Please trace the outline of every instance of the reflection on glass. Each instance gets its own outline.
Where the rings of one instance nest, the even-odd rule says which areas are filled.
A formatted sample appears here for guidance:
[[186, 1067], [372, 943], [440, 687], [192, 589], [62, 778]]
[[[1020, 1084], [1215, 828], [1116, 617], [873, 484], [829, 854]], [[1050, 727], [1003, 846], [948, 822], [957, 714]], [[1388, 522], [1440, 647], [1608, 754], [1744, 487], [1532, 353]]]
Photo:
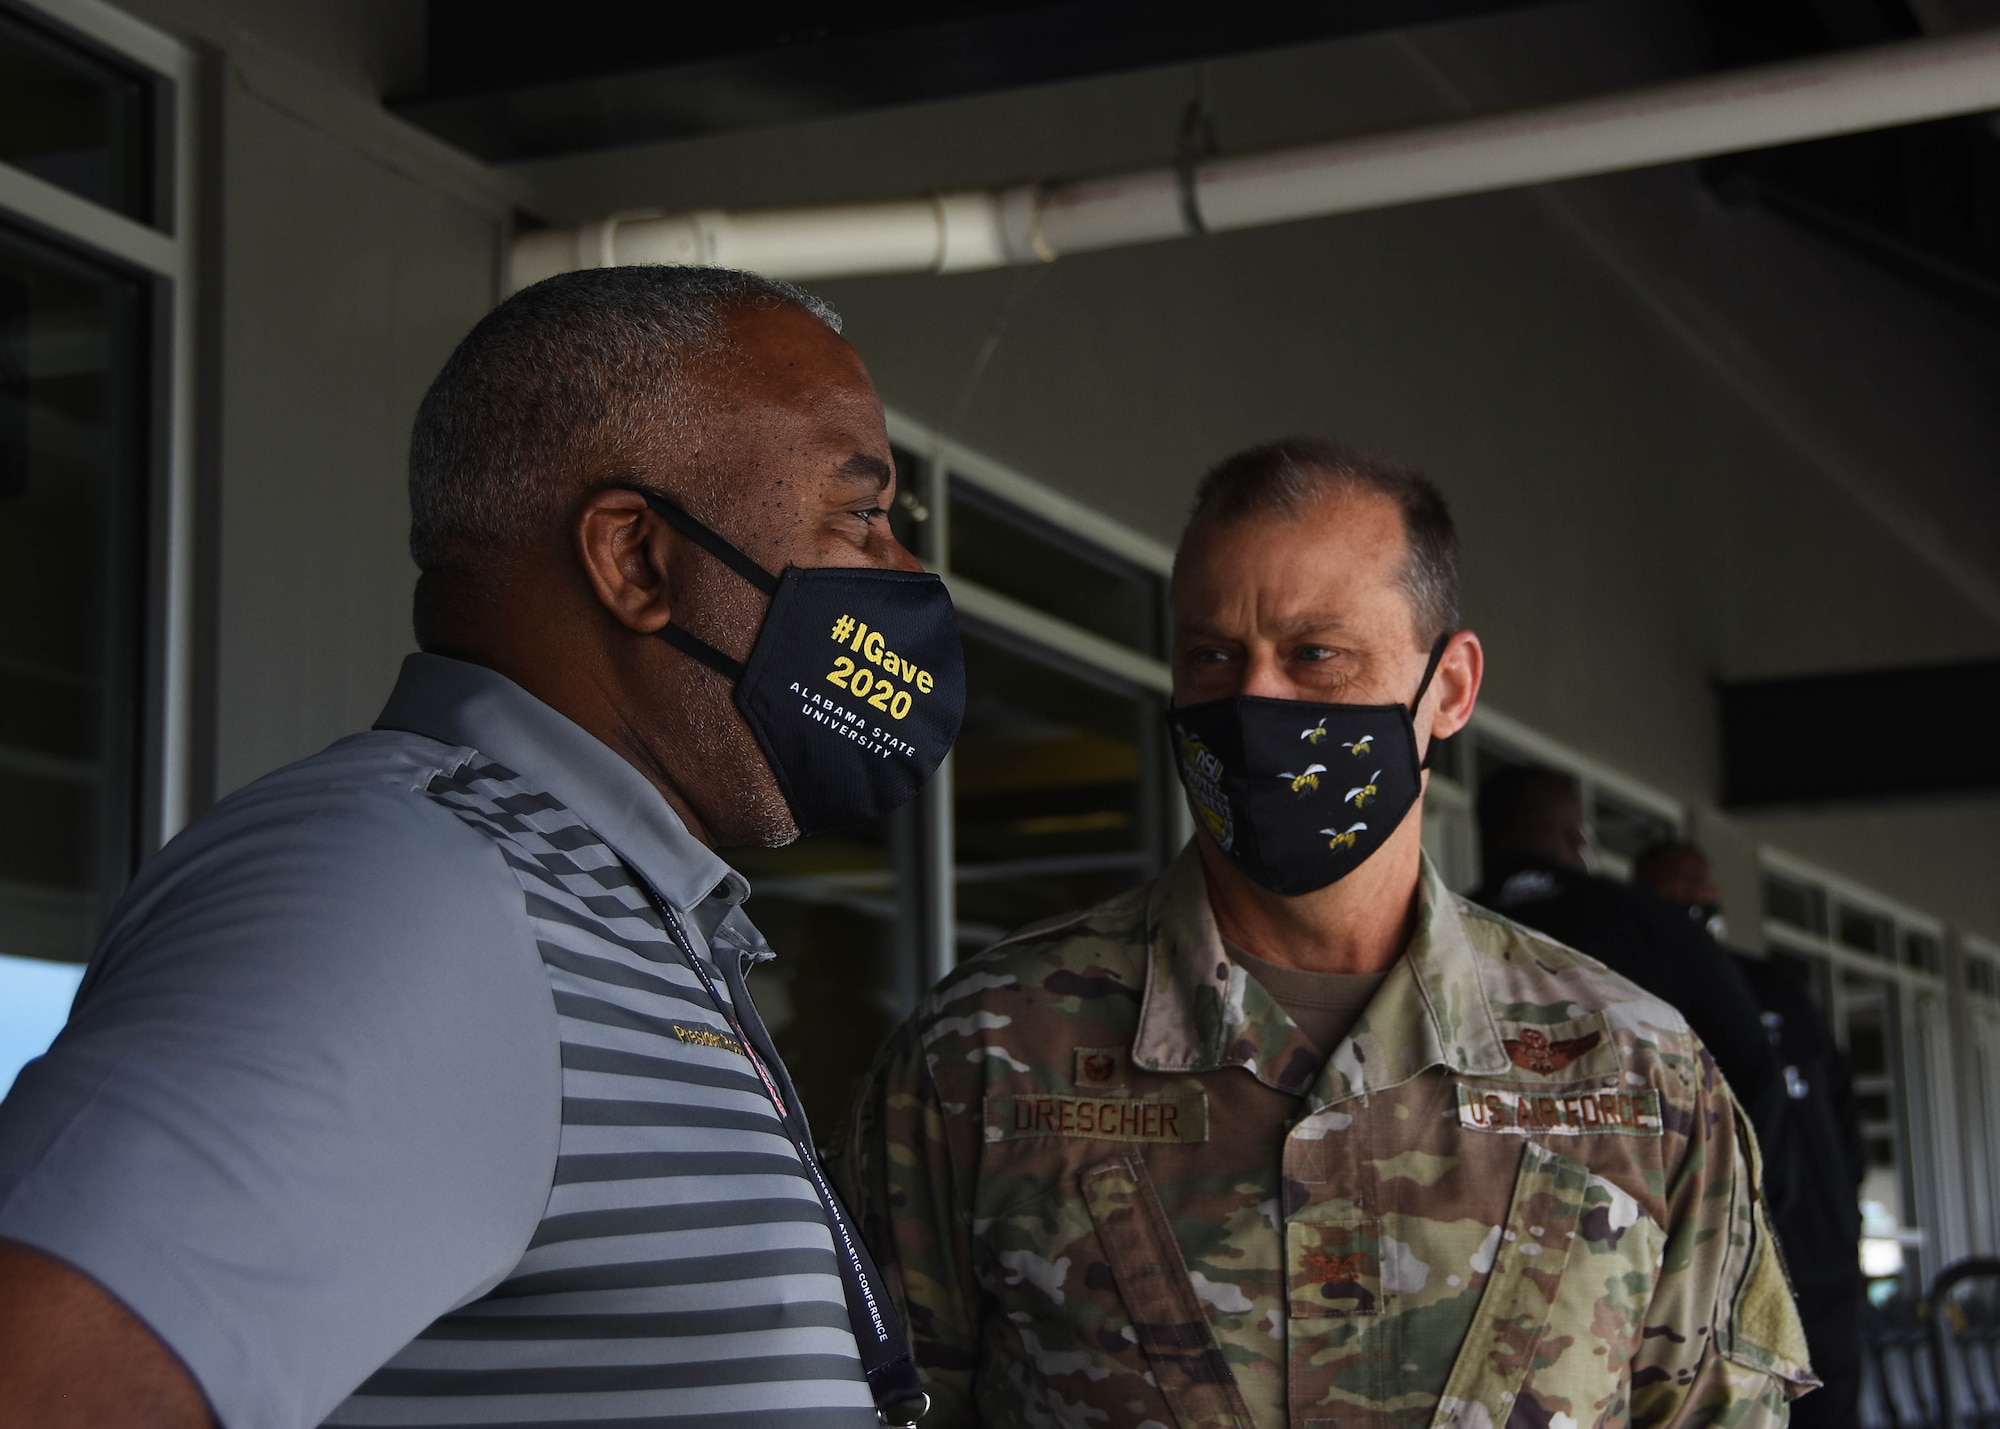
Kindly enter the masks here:
[[1890, 924], [1887, 919], [1844, 906], [1838, 906], [1837, 939], [1845, 945], [1881, 958], [1893, 960], [1894, 954]]
[[152, 84], [82, 47], [0, 9], [0, 160], [78, 195], [143, 221], [152, 219], [150, 145]]
[[929, 512], [921, 499], [921, 458], [906, 448], [892, 444], [891, 452], [896, 475], [896, 498], [889, 515], [892, 534], [905, 549], [925, 563], [931, 562]]
[[0, 826], [0, 954], [55, 959], [84, 959], [105, 906], [123, 885], [131, 860], [135, 766], [139, 596], [141, 290], [136, 283], [100, 273], [46, 245], [0, 228], [0, 800], [9, 812]]
[[969, 952], [1025, 924], [1099, 901], [1158, 871], [1164, 850], [1165, 823], [1160, 771], [1158, 701], [1091, 681], [984, 635], [967, 632], [968, 708], [954, 763], [957, 918], [961, 951]]
[[730, 850], [726, 857], [751, 881], [752, 897], [745, 909], [779, 955], [752, 974], [748, 983], [822, 1144], [844, 1125], [859, 1080], [916, 995], [923, 877], [917, 863], [915, 808], [855, 829], [825, 834], [779, 849]]
[[1593, 819], [1594, 833], [1600, 847], [1629, 859], [1634, 858], [1651, 847], [1674, 837], [1676, 830], [1671, 822], [1650, 811], [1628, 803], [1611, 794], [1600, 791], [1594, 797]]
[[1157, 655], [1164, 651], [1164, 583], [1158, 575], [1145, 571], [959, 478], [950, 480], [949, 563], [951, 572], [1040, 610], [1144, 652]]
[[1767, 874], [1762, 881], [1765, 917], [1811, 932], [1820, 933], [1825, 931], [1826, 923], [1825, 900], [1820, 890]]

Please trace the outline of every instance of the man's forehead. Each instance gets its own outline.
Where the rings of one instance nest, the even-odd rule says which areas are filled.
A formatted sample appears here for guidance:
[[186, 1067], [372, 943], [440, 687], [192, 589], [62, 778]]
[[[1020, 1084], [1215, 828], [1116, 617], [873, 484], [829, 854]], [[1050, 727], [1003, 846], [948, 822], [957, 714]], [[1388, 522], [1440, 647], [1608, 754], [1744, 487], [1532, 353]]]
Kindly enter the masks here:
[[1260, 586], [1289, 588], [1293, 598], [1308, 606], [1315, 602], [1311, 592], [1397, 582], [1407, 556], [1407, 538], [1400, 510], [1390, 498], [1371, 491], [1338, 491], [1290, 511], [1257, 511], [1222, 519], [1203, 517], [1189, 529], [1175, 562], [1176, 589], [1206, 584], [1218, 563], [1240, 578], [1245, 564]]

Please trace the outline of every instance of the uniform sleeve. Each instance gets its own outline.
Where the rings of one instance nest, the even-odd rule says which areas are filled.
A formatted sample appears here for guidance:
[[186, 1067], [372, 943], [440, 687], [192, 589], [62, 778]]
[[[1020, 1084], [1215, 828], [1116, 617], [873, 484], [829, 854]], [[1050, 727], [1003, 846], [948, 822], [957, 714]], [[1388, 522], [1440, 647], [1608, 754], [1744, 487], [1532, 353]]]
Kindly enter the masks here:
[[69, 1262], [129, 1307], [189, 1368], [225, 1429], [309, 1429], [436, 1317], [483, 1293], [517, 1264], [547, 1202], [560, 1126], [560, 1068], [554, 1009], [514, 883], [491, 842], [415, 793], [381, 789], [327, 810], [276, 793], [239, 795], [177, 841], [142, 875], [109, 933], [65, 1031], [0, 1105], [0, 1235]]
[[1728, 1426], [1732, 1429], [1758, 1429], [1787, 1423], [1789, 1401], [1816, 1385], [1787, 1275], [1764, 1211], [1757, 1141], [1748, 1120], [1707, 1058], [1695, 1058], [1702, 1082], [1692, 1102], [1687, 1147], [1667, 1191], [1670, 1215], [1662, 1267], [1632, 1367], [1631, 1423], [1635, 1426]]
[[950, 1124], [922, 1049], [919, 1021], [914, 1018], [892, 1038], [873, 1071], [858, 1102], [842, 1168], [843, 1189], [861, 1212], [863, 1231], [897, 1299], [932, 1406], [925, 1429], [969, 1429], [979, 1423], [973, 1400], [973, 1379], [980, 1333], [980, 1298], [973, 1270], [970, 1213], [957, 1189], [970, 1183], [971, 1166], [957, 1164], [948, 1130]]

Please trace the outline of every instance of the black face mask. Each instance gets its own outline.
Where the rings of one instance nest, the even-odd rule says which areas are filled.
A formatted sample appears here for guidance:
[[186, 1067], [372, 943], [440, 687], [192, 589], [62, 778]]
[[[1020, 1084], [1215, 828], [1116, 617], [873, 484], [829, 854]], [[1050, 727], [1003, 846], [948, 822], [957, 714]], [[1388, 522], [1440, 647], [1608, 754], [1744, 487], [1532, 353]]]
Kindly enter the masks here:
[[1399, 826], [1421, 792], [1421, 771], [1413, 720], [1450, 637], [1439, 637], [1411, 705], [1345, 705], [1236, 696], [1167, 711], [1178, 772], [1201, 828], [1256, 883], [1282, 895], [1306, 894], [1339, 880], [1366, 860]]
[[657, 493], [640, 490], [652, 510], [771, 599], [747, 662], [741, 664], [676, 624], [657, 631], [660, 637], [735, 683], [735, 703], [760, 744], [802, 835], [868, 822], [907, 804], [933, 775], [958, 733], [966, 701], [963, 656], [952, 602], [936, 574], [849, 567], [789, 568], [775, 577], [724, 538]]

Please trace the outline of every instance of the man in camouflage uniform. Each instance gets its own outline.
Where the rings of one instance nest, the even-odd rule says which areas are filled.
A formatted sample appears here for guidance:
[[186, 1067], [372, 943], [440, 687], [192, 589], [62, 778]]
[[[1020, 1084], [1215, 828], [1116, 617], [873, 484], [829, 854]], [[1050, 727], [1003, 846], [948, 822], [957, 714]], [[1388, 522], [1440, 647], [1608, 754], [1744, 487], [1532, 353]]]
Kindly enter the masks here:
[[[926, 1424], [1174, 1429], [1443, 1425], [1471, 1429], [1575, 1429], [1582, 1425], [1777, 1425], [1812, 1380], [1790, 1293], [1759, 1203], [1755, 1141], [1710, 1058], [1678, 1013], [1597, 963], [1452, 896], [1421, 855], [1420, 796], [1376, 847], [1333, 852], [1350, 863], [1330, 884], [1286, 895], [1267, 885], [1311, 880], [1267, 861], [1291, 856], [1271, 824], [1263, 866], [1247, 852], [1248, 801], [1231, 809], [1185, 769], [1201, 831], [1163, 877], [1106, 904], [1022, 933], [963, 964], [934, 991], [888, 1049], [860, 1106], [846, 1171], [890, 1280], [899, 1288], [936, 1407]], [[1175, 572], [1175, 717], [1239, 696], [1266, 710], [1410, 701], [1413, 748], [1462, 728], [1476, 698], [1482, 660], [1476, 638], [1457, 630], [1455, 544], [1443, 503], [1418, 475], [1328, 444], [1295, 441], [1232, 458], [1205, 481]]]

